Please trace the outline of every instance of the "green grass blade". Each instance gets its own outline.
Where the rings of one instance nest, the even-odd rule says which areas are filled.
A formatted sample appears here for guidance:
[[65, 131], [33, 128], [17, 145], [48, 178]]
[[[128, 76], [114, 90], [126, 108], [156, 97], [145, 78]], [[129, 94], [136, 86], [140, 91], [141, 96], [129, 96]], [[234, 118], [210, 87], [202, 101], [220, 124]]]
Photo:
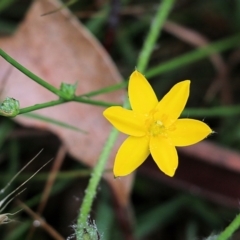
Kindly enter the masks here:
[[232, 48], [240, 45], [240, 34], [237, 34], [233, 36], [216, 42], [208, 45], [204, 47], [199, 48], [189, 53], [187, 53], [179, 57], [177, 57], [164, 63], [162, 63], [157, 66], [150, 69], [145, 73], [148, 78], [156, 76], [168, 71], [173, 70], [186, 65], [190, 64], [199, 60], [205, 58], [214, 53], [221, 52]]

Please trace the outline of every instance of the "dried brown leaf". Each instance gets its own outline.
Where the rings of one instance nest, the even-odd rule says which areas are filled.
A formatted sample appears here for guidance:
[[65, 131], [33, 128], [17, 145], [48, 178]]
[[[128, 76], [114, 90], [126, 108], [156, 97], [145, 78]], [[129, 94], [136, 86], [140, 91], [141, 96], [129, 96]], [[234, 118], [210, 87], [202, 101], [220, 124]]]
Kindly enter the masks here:
[[[27, 68], [59, 89], [61, 82], [72, 84], [78, 82], [77, 94], [84, 94], [120, 82], [121, 77], [113, 63], [105, 51], [98, 42], [70, 12], [66, 9], [44, 16], [40, 15], [58, 8], [62, 5], [55, 0], [36, 0], [29, 10], [24, 21], [23, 21], [14, 35], [10, 37], [0, 39], [0, 45], [2, 49]], [[16, 121], [26, 126], [36, 127], [49, 130], [58, 136], [66, 146], [70, 154], [78, 160], [90, 166], [95, 166], [111, 128], [109, 124], [102, 116], [103, 108], [89, 105], [71, 102], [61, 105], [36, 111], [36, 113], [59, 120], [82, 129], [86, 130], [89, 134], [84, 134], [70, 130], [48, 123], [20, 116], [16, 117]], [[31, 105], [56, 99], [56, 96], [40, 86], [28, 78], [16, 69], [12, 69], [4, 86], [4, 90], [2, 97], [8, 96], [19, 100], [21, 107], [26, 107]], [[124, 206], [127, 205], [132, 182], [132, 176], [124, 178], [119, 180], [115, 180], [112, 173], [104, 175], [113, 189], [120, 205]], [[101, 100], [113, 102], [122, 102], [124, 91], [120, 90], [116, 92], [102, 95], [95, 98]], [[2, 84], [4, 77], [10, 66], [5, 60], [0, 59], [0, 80]], [[107, 168], [113, 168], [114, 152], [107, 165]]]

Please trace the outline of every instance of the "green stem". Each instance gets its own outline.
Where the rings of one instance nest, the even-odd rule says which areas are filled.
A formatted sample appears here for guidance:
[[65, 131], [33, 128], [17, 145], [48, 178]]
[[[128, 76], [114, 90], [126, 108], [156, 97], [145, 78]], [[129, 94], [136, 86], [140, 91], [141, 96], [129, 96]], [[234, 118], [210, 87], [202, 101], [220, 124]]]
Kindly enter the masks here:
[[77, 96], [80, 97], [90, 97], [98, 95], [107, 93], [115, 91], [123, 88], [127, 86], [127, 84], [124, 80], [123, 82], [115, 84], [115, 85], [110, 86], [94, 91], [81, 95]]
[[65, 94], [58, 89], [53, 86], [42, 79], [24, 67], [19, 63], [16, 61], [5, 52], [1, 49], [0, 50], [0, 56], [1, 56], [8, 62], [20, 71], [30, 78], [34, 81], [41, 85], [42, 86], [55, 94], [60, 97], [65, 98]]
[[35, 104], [35, 105], [23, 108], [20, 109], [18, 115], [38, 110], [44, 108], [50, 107], [65, 103], [72, 101], [74, 101], [88, 104], [105, 107], [115, 106], [119, 106], [121, 104], [107, 102], [99, 101], [95, 100], [87, 99], [80, 97], [74, 97], [74, 98], [69, 100], [65, 100], [61, 98], [57, 100], [47, 102], [39, 104]]
[[240, 214], [238, 214], [235, 218], [223, 232], [218, 236], [216, 240], [228, 240], [233, 234], [240, 226]]
[[118, 135], [118, 131], [114, 128], [113, 128], [108, 138], [101, 154], [97, 163], [97, 164], [93, 170], [89, 183], [85, 192], [85, 195], [80, 209], [80, 213], [78, 219], [77, 228], [77, 238], [78, 240], [82, 239], [83, 233], [88, 224], [88, 218], [92, 205], [94, 199], [96, 194], [96, 190], [100, 180], [104, 171], [105, 166], [109, 156], [112, 148], [116, 140]]
[[[104, 147], [97, 164], [94, 169], [90, 180], [88, 185], [86, 191], [80, 211], [77, 224], [76, 234], [78, 240], [81, 240], [84, 232], [84, 229], [88, 228], [88, 218], [92, 205], [94, 199], [96, 194], [96, 189], [102, 176], [103, 172], [105, 166], [112, 148], [114, 145], [117, 138], [118, 132], [116, 129], [112, 129], [108, 139]], [[140, 58], [138, 65], [137, 63], [137, 68], [141, 71], [145, 70], [145, 68], [148, 62], [156, 41], [161, 31], [161, 29], [173, 5], [174, 0], [163, 0], [160, 8], [159, 7], [153, 24], [146, 39], [147, 43], [144, 44]], [[124, 107], [130, 106], [128, 102], [128, 97], [126, 97]]]
[[146, 38], [141, 52], [138, 59], [137, 69], [141, 72], [144, 72], [146, 68], [150, 58], [152, 52], [155, 46], [155, 44], [159, 36], [160, 36], [161, 30], [170, 12], [175, 1], [176, 0], [164, 0], [161, 4], [160, 3], [158, 8], [157, 13], [151, 25], [151, 27], [149, 33]]
[[72, 101], [80, 102], [83, 103], [90, 104], [98, 106], [107, 107], [115, 106], [119, 106], [122, 104], [117, 103], [105, 102], [103, 101], [93, 100], [83, 97], [79, 97], [77, 96], [73, 98]]
[[22, 108], [19, 110], [19, 114], [23, 114], [37, 110], [44, 108], [55, 106], [66, 102], [64, 99], [58, 99], [58, 100], [46, 102], [46, 103], [37, 104], [35, 105], [23, 108]]

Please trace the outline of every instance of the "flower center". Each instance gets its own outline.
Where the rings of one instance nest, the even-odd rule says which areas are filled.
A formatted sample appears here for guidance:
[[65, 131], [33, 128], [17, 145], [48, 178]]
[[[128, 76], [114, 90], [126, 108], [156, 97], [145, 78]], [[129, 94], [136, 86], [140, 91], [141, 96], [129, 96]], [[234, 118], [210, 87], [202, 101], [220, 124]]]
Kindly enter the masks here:
[[150, 136], [157, 137], [155, 136], [162, 135], [164, 133], [165, 133], [166, 130], [164, 125], [163, 124], [160, 120], [157, 120], [153, 122], [149, 125], [148, 131], [150, 135]]

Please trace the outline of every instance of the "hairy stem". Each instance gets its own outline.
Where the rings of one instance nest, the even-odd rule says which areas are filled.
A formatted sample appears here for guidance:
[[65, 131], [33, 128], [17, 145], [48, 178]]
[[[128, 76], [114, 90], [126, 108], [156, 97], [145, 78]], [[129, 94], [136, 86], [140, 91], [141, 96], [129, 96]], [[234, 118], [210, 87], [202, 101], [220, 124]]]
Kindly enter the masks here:
[[[91, 210], [92, 204], [96, 194], [96, 190], [103, 173], [104, 169], [110, 153], [115, 142], [117, 138], [118, 131], [116, 129], [112, 129], [108, 139], [104, 147], [97, 164], [93, 170], [89, 184], [88, 184], [80, 211], [78, 219], [76, 232], [77, 240], [81, 240], [85, 229], [89, 228], [88, 227], [88, 219]], [[173, 5], [174, 0], [163, 0], [161, 5], [158, 9], [156, 16], [147, 37], [138, 61], [137, 67], [140, 71], [144, 71], [146, 67], [155, 44], [158, 37], [161, 31], [163, 25]], [[129, 107], [128, 98], [126, 96], [124, 107]]]

